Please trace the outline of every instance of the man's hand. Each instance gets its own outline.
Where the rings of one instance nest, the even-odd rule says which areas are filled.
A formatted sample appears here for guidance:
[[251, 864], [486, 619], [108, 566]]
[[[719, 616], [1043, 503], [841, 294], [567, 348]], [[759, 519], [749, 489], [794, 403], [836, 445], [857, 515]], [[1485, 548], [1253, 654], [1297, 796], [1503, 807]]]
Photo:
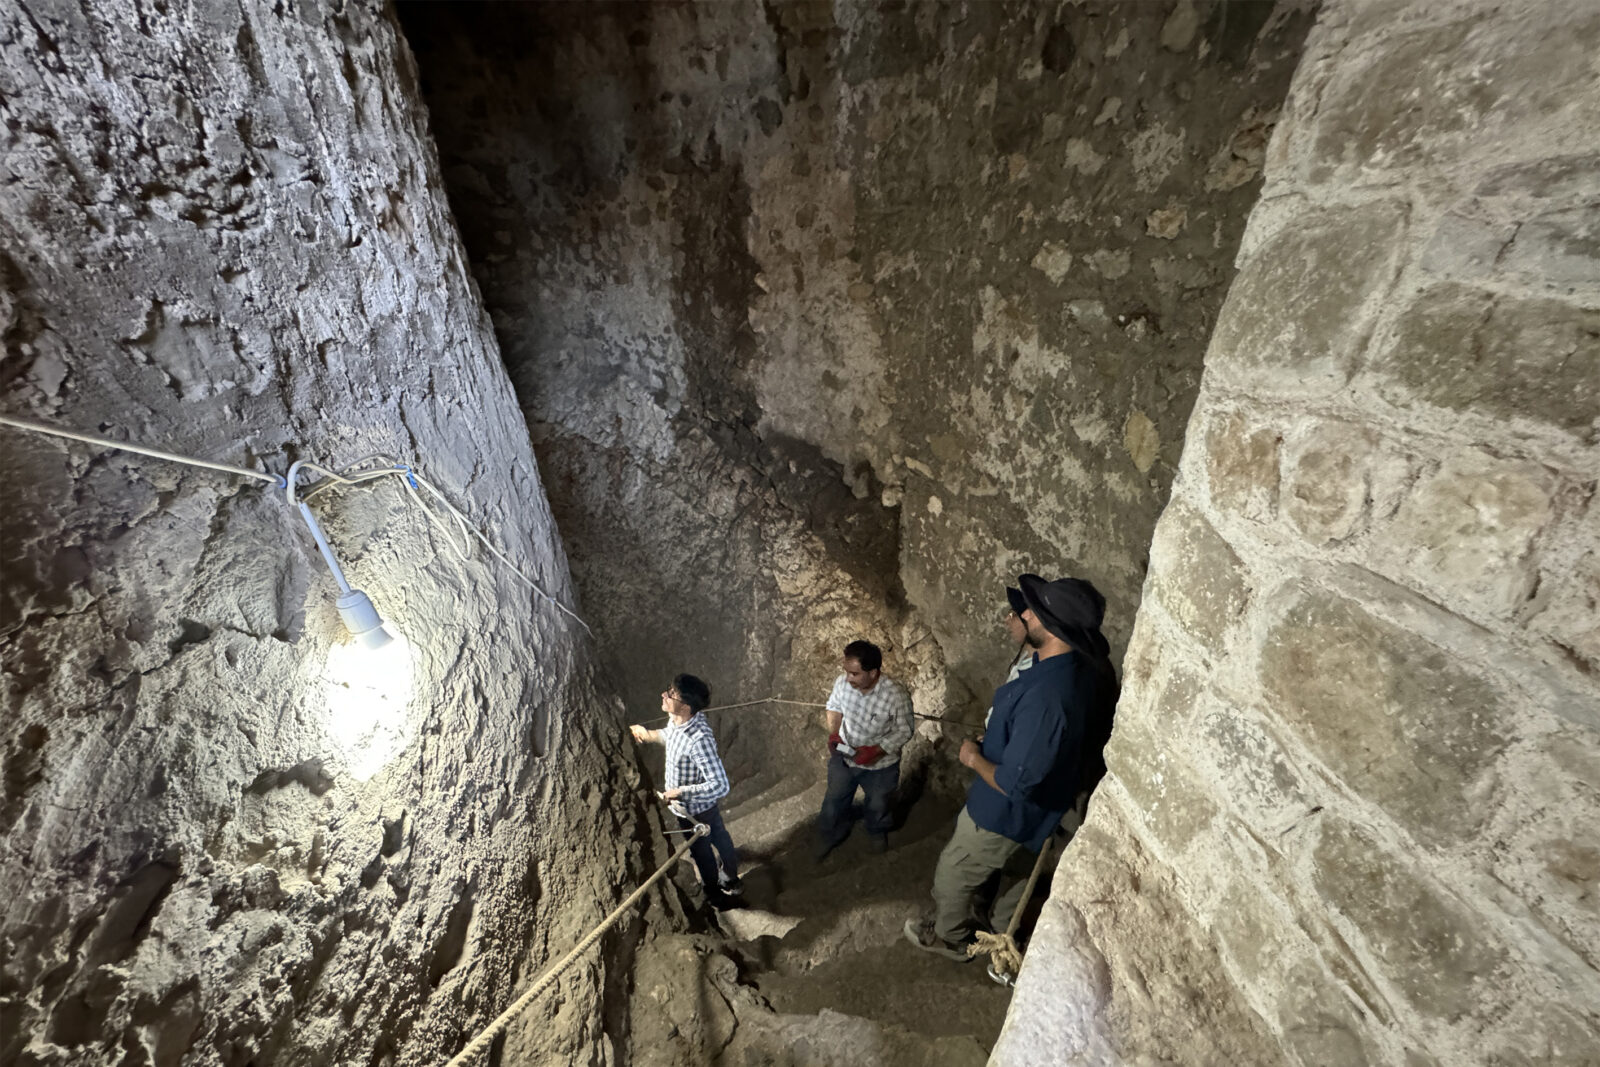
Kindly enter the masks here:
[[682, 792], [681, 788], [673, 788], [664, 791], [660, 794], [663, 800], [670, 801], [678, 799]]
[[649, 741], [652, 732], [640, 725], [635, 724], [630, 727], [630, 731], [634, 740], [641, 743]]
[[987, 759], [978, 743], [970, 739], [966, 739], [962, 743], [958, 756], [959, 762], [964, 766], [974, 771], [991, 787], [1003, 795], [1007, 795], [1005, 790], [1000, 787], [995, 777], [995, 773], [999, 765]]
[[879, 746], [871, 745], [866, 745], [858, 748], [853, 759], [860, 766], [870, 766], [880, 758], [884, 751]]

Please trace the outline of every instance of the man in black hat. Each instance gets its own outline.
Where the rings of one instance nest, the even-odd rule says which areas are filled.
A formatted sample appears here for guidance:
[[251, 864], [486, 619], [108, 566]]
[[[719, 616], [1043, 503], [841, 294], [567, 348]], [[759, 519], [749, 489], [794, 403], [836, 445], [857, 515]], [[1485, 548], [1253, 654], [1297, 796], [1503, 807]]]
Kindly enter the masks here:
[[[1005, 682], [1013, 681], [1023, 671], [1031, 667], [1035, 661], [1034, 651], [1027, 641], [1027, 627], [1020, 616], [1028, 609], [1019, 589], [1008, 586], [1006, 592], [1008, 607], [1001, 620], [1009, 640], [1016, 647]], [[986, 712], [984, 721], [986, 729], [993, 712], [992, 705]]]
[[[1100, 631], [1105, 601], [1091, 583], [1077, 578], [1050, 582], [1029, 573], [1019, 579], [1028, 644], [1035, 650], [1035, 664], [995, 692], [992, 714], [982, 744], [963, 740], [959, 761], [977, 773], [951, 839], [940, 858], [933, 884], [935, 915], [931, 922], [907, 921], [904, 934], [917, 948], [963, 961], [975, 930], [973, 903], [978, 892], [1021, 848], [1037, 854], [1077, 798], [1089, 723], [1109, 716], [1117, 695], [1115, 672], [1109, 661], [1109, 646]], [[997, 900], [993, 914], [1002, 925], [1021, 901], [1021, 880]]]

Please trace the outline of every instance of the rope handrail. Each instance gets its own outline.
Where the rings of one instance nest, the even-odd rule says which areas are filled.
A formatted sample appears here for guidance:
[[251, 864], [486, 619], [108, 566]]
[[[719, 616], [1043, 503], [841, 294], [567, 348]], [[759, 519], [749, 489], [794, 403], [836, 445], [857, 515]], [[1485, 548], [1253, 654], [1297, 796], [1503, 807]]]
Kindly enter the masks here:
[[447, 1067], [464, 1067], [482, 1054], [519, 1014], [528, 1008], [537, 996], [550, 986], [559, 975], [587, 950], [639, 900], [652, 885], [663, 877], [689, 850], [695, 841], [709, 833], [709, 826], [698, 822], [690, 835], [665, 863], [660, 867], [565, 956], [549, 969], [526, 991], [447, 1063]]
[[[825, 703], [799, 701], [773, 697], [768, 697], [732, 704], [714, 706], [702, 709], [702, 713], [730, 710], [750, 707], [763, 704], [783, 704], [806, 707], [825, 708]], [[913, 717], [918, 719], [948, 723], [975, 729], [979, 725], [961, 720], [931, 715], [913, 711]], [[670, 716], [663, 716], [638, 724], [647, 727], [652, 727], [670, 720]]]
[[1047, 838], [1036, 859], [1004, 934], [995, 934], [983, 931], [976, 932], [974, 943], [967, 946], [967, 954], [969, 958], [985, 954], [991, 955], [991, 971], [1007, 980], [1002, 983], [1010, 986], [1020, 972], [1022, 954], [1015, 940], [1015, 935], [1051, 849], [1053, 838]]

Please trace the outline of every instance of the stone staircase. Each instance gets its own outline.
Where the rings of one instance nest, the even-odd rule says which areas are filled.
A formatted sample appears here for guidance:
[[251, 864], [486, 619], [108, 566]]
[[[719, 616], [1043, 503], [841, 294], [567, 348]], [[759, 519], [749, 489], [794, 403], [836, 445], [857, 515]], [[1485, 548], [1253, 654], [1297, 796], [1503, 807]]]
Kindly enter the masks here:
[[959, 964], [915, 950], [901, 936], [904, 921], [927, 912], [933, 869], [960, 807], [957, 801], [935, 794], [924, 795], [909, 811], [887, 854], [872, 853], [860, 828], [825, 860], [817, 862], [812, 825], [822, 796], [822, 784], [790, 781], [773, 784], [727, 811], [729, 829], [744, 858], [745, 907], [718, 915], [722, 938], [700, 936], [697, 951], [720, 958], [705, 968], [721, 1000], [715, 1032], [701, 1035], [700, 1062], [791, 1067], [873, 1064], [962, 1066], [983, 1064], [1002, 1024], [1011, 991], [988, 980], [981, 961]]

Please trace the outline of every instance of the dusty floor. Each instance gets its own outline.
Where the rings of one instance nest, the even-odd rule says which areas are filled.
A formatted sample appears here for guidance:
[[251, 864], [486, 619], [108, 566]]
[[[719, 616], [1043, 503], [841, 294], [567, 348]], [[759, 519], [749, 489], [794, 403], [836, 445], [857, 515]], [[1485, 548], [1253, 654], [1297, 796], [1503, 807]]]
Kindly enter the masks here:
[[700, 1062], [801, 1065], [864, 1063], [982, 1065], [999, 1032], [1011, 992], [988, 979], [983, 961], [958, 963], [915, 950], [901, 936], [905, 919], [931, 912], [931, 875], [962, 803], [954, 794], [929, 790], [909, 804], [885, 854], [872, 852], [859, 826], [847, 841], [824, 860], [816, 860], [813, 825], [823, 786], [798, 776], [746, 799], [727, 811], [729, 829], [742, 852], [745, 907], [720, 914], [717, 920], [723, 935], [698, 938], [703, 972], [713, 976], [722, 967], [721, 996], [693, 1022]]

